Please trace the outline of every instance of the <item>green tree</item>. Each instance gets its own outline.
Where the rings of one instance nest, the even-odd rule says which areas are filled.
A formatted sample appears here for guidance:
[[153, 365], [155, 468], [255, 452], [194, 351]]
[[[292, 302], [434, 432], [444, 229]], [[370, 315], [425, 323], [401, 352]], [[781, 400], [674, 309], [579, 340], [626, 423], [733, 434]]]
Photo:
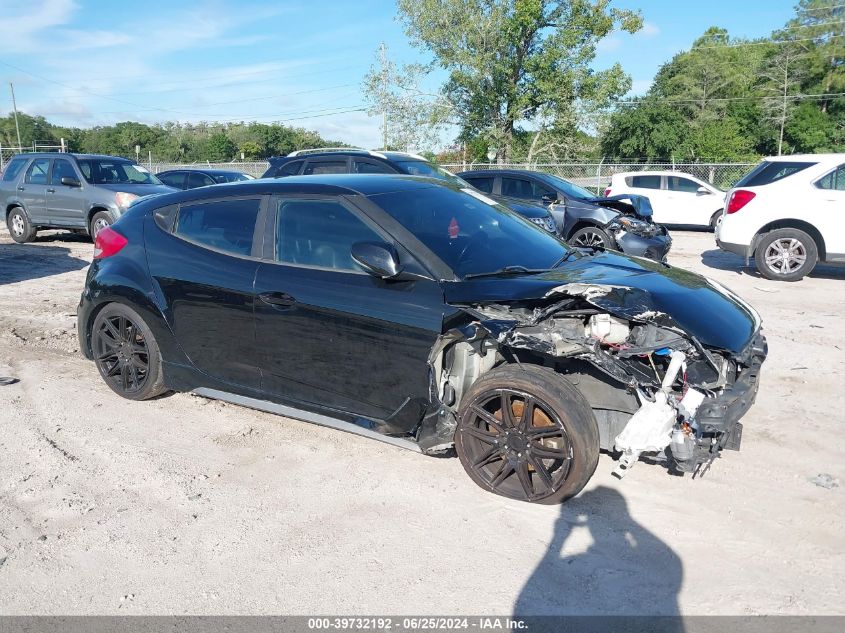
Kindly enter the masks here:
[[483, 136], [498, 149], [499, 157], [509, 159], [518, 125], [527, 124], [572, 129], [571, 113], [580, 101], [602, 108], [630, 88], [630, 81], [618, 64], [607, 70], [597, 71], [591, 68], [597, 42], [617, 28], [632, 33], [641, 28], [642, 20], [638, 13], [609, 7], [611, 0], [398, 0], [399, 15], [412, 42], [433, 54], [435, 64], [449, 72], [448, 79], [442, 93], [451, 107], [453, 119], [460, 127], [462, 140]]

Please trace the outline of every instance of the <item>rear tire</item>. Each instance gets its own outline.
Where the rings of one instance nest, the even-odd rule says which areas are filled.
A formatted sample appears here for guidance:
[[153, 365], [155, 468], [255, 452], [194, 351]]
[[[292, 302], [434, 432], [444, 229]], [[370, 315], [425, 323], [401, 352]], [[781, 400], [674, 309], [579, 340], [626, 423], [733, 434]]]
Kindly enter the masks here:
[[455, 436], [455, 448], [462, 465], [472, 480], [486, 490], [509, 498], [541, 504], [556, 504], [572, 497], [582, 490], [596, 469], [599, 453], [599, 430], [590, 405], [581, 393], [567, 379], [550, 369], [532, 365], [506, 365], [490, 371], [475, 382], [463, 397], [458, 414], [458, 425]]
[[586, 226], [574, 232], [567, 241], [571, 246], [594, 248], [602, 250], [613, 249], [617, 248], [615, 241], [606, 231], [594, 226]]
[[762, 236], [757, 245], [754, 256], [756, 266], [761, 275], [769, 280], [797, 281], [801, 279], [812, 271], [818, 261], [818, 248], [812, 237], [805, 232], [797, 229], [788, 228], [774, 230]]
[[722, 215], [723, 211], [721, 208], [719, 211], [715, 212], [711, 218], [709, 223], [709, 227], [712, 232], [715, 232], [719, 219]]
[[145, 400], [158, 396], [166, 390], [163, 381], [160, 352], [152, 332], [140, 316], [128, 306], [116, 303], [111, 303], [102, 309], [95, 317], [91, 333], [91, 346], [95, 362], [102, 378], [113, 391], [122, 397], [133, 400]]
[[94, 214], [91, 219], [89, 226], [89, 234], [94, 241], [98, 232], [112, 224], [112, 218], [107, 212], [101, 211]]
[[7, 227], [13, 240], [18, 243], [26, 243], [31, 241], [35, 238], [37, 231], [32, 225], [25, 211], [20, 207], [15, 207], [9, 213], [7, 217]]

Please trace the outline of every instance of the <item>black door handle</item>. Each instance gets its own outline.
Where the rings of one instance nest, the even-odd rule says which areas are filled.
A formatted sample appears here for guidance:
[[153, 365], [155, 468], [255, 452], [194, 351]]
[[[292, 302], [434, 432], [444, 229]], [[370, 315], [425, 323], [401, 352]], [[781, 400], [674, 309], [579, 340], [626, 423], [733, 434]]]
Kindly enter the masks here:
[[269, 292], [267, 293], [262, 293], [258, 295], [262, 302], [270, 305], [280, 307], [291, 307], [296, 303], [296, 299], [289, 294], [277, 292]]
[[55, 193], [55, 189], [53, 188], [48, 188], [47, 191], [49, 193]]
[[18, 186], [17, 189], [19, 191], [25, 191], [25, 187], [21, 186]]

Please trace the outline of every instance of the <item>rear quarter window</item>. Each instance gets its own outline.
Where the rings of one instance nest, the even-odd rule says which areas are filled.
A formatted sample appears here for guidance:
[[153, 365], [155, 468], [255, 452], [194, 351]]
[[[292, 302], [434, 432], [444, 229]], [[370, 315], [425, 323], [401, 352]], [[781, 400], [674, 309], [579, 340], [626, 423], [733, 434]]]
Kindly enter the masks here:
[[255, 230], [261, 202], [260, 198], [211, 201], [183, 206], [179, 210], [174, 233], [182, 238], [216, 250], [235, 255], [248, 256], [252, 254]]
[[16, 179], [16, 178], [29, 160], [25, 158], [13, 158], [6, 166], [6, 168], [3, 173], [2, 180], [8, 182]]
[[776, 182], [790, 176], [816, 164], [815, 162], [783, 161], [764, 161], [747, 175], [733, 186], [738, 187], [761, 186]]
[[661, 189], [661, 175], [644, 175], [642, 176], [635, 176], [631, 177], [629, 183], [628, 181], [629, 186], [636, 188], [651, 189]]

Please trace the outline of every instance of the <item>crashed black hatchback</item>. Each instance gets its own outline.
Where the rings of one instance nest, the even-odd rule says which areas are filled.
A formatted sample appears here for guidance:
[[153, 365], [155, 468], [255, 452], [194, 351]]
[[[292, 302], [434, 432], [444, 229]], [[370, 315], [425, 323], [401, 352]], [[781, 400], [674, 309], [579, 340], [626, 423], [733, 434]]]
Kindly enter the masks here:
[[560, 502], [580, 492], [595, 470], [600, 448], [621, 453], [617, 473], [624, 474], [642, 453], [654, 453], [685, 472], [700, 468], [723, 449], [739, 447], [742, 417], [754, 401], [766, 348], [757, 313], [740, 299], [706, 278], [664, 264], [607, 252], [580, 253], [536, 225], [474, 191], [419, 177], [343, 175], [243, 182], [164, 195], [137, 203], [113, 226], [100, 232], [77, 316], [81, 348], [110, 387], [121, 396], [142, 401], [170, 390], [192, 392], [377, 438], [431, 455], [454, 449], [470, 477], [482, 488], [511, 498], [542, 503]]

